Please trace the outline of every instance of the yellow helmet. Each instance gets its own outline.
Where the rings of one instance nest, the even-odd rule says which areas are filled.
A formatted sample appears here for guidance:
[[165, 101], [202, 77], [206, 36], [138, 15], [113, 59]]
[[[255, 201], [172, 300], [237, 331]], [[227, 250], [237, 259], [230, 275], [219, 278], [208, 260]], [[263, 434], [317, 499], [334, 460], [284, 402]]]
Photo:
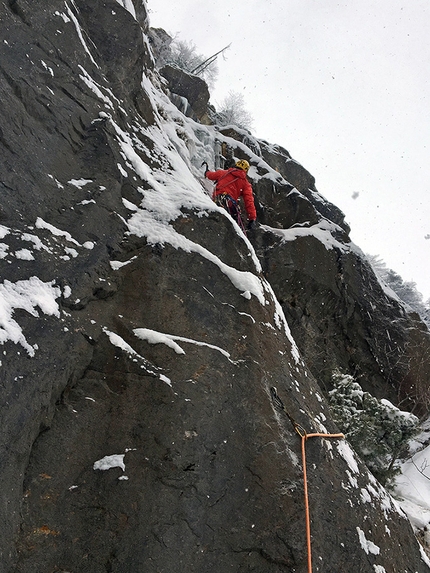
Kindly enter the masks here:
[[246, 172], [249, 170], [250, 166], [249, 162], [246, 160], [241, 159], [243, 160], [238, 160], [236, 163], [236, 167], [245, 171]]

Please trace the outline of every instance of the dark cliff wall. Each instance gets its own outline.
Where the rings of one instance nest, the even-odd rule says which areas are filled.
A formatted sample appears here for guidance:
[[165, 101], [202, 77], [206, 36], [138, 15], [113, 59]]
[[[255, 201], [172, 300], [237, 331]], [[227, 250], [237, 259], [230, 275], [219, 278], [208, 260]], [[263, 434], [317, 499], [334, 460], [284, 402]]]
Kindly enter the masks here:
[[[147, 23], [144, 3], [134, 2], [137, 19], [117, 2], [13, 1], [0, 4], [3, 41], [0, 45], [1, 253], [1, 501], [0, 571], [8, 572], [60, 571], [101, 572], [211, 571], [302, 572], [307, 568], [300, 441], [287, 416], [276, 408], [270, 390], [274, 385], [288, 412], [309, 432], [336, 431], [319, 384], [328, 384], [331, 365], [375, 371], [379, 389], [400, 389], [400, 379], [389, 379], [373, 365], [379, 361], [375, 320], [364, 321], [362, 299], [372, 297], [372, 312], [383, 316], [390, 304], [410, 330], [413, 326], [401, 307], [359, 283], [357, 266], [364, 263], [349, 249], [342, 214], [316, 193], [313, 178], [282, 149], [230, 130], [222, 133], [184, 118], [168, 100], [166, 82], [156, 73], [146, 37]], [[318, 571], [359, 571], [428, 571], [406, 519], [345, 442], [314, 439], [307, 446], [314, 558]], [[250, 239], [259, 253], [262, 269], [251, 246], [210, 199], [197, 174], [202, 158], [214, 161], [214, 149], [223, 140], [252, 162], [261, 227]], [[291, 241], [277, 233], [299, 223], [319, 232]], [[346, 359], [343, 349], [356, 346], [361, 358]], [[289, 318], [301, 355], [285, 323], [282, 307]], [[357, 324], [363, 325], [355, 341], [351, 338]]]

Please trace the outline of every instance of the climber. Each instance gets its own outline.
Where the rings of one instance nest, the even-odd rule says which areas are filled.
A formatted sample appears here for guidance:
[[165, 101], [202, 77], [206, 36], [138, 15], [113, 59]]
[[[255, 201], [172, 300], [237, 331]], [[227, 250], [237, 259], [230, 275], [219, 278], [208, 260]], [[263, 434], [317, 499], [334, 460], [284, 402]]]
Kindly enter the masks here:
[[250, 166], [247, 160], [238, 160], [234, 166], [226, 170], [222, 170], [210, 171], [206, 162], [202, 163], [206, 166], [205, 177], [217, 183], [213, 193], [212, 198], [216, 204], [225, 208], [244, 231], [244, 228], [238, 203], [239, 197], [243, 196], [245, 208], [248, 218], [247, 230], [255, 229], [256, 223], [256, 211], [254, 203], [253, 192], [251, 185], [247, 178], [247, 172]]

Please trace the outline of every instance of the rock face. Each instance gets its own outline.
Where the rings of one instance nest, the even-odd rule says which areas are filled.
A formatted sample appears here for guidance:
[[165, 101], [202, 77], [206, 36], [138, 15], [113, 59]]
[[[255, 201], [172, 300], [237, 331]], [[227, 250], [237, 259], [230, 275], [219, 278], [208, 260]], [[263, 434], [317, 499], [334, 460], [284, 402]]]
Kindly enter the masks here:
[[[350, 244], [342, 213], [318, 194], [313, 177], [284, 150], [237, 130], [221, 130], [187, 119], [169, 100], [150, 51], [145, 4], [138, 2], [31, 1], [15, 0], [1, 4], [0, 85], [1, 111], [0, 312], [1, 372], [1, 502], [0, 571], [6, 573], [48, 571], [89, 573], [254, 571], [258, 573], [307, 571], [301, 440], [290, 421], [291, 417], [307, 432], [337, 432], [324, 398], [333, 368], [358, 372], [374, 394], [388, 396], [397, 404], [406, 396], [411, 407], [425, 409], [423, 386], [430, 365], [416, 358], [428, 345], [428, 331], [381, 287], [356, 247]], [[314, 571], [327, 572], [351, 570], [368, 573], [429, 571], [408, 521], [343, 439], [309, 438], [306, 443]], [[220, 144], [228, 144], [237, 158], [249, 159], [261, 227], [247, 240], [221, 209], [213, 205], [201, 176], [202, 159], [214, 164]]]
[[208, 88], [205, 82], [200, 78], [187, 73], [173, 66], [167, 65], [160, 70], [160, 74], [166, 79], [171, 93], [171, 98], [182, 98], [182, 102], [176, 99], [178, 108], [181, 109], [181, 102], [184, 107], [183, 111], [186, 115], [203, 123], [209, 123], [208, 112], [208, 105], [210, 96]]

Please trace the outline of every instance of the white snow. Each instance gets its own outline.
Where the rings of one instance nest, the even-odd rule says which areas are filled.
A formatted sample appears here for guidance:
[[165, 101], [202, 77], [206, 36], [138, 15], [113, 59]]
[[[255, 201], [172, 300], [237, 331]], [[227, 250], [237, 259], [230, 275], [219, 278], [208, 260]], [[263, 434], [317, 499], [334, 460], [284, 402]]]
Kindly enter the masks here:
[[101, 459], [94, 462], [93, 467], [94, 470], [98, 470], [105, 471], [115, 467], [120, 467], [124, 472], [125, 470], [124, 458], [125, 454], [115, 454], [106, 456]]
[[34, 356], [37, 344], [29, 345], [20, 326], [13, 317], [14, 309], [21, 309], [26, 311], [34, 317], [40, 317], [36, 307], [47, 315], [60, 317], [59, 309], [56, 299], [60, 297], [61, 293], [60, 288], [54, 286], [54, 281], [46, 283], [42, 282], [38, 277], [34, 276], [27, 280], [22, 280], [15, 283], [5, 280], [0, 286], [0, 344], [11, 341], [24, 347], [30, 356]]
[[371, 503], [372, 501], [372, 499], [369, 493], [366, 488], [361, 488], [360, 493], [362, 502], [365, 503]]
[[77, 204], [80, 205], [84, 206], [90, 204], [96, 204], [96, 201], [92, 199], [90, 200], [83, 200]]
[[78, 21], [76, 17], [66, 2], [65, 4], [66, 6], [67, 12], [71, 20], [74, 24], [79, 38], [83, 46], [85, 51], [89, 56], [94, 65], [98, 68], [99, 67], [93, 57], [85, 41]]
[[156, 344], [161, 343], [165, 344], [174, 350], [178, 354], [185, 354], [185, 352], [175, 341], [193, 344], [199, 346], [206, 347], [217, 351], [224, 355], [230, 362], [234, 362], [230, 358], [230, 353], [218, 346], [179, 336], [170, 335], [144, 328], [138, 328], [133, 330], [134, 334], [140, 339], [145, 340], [151, 344]]
[[92, 182], [92, 180], [86, 179], [72, 179], [68, 181], [68, 184], [72, 185], [80, 189], [81, 189], [86, 185]]
[[413, 526], [420, 529], [430, 526], [430, 445], [417, 452], [401, 465], [401, 474], [395, 479], [395, 494], [401, 507], [408, 516]]
[[262, 228], [282, 238], [282, 240], [286, 242], [295, 240], [302, 237], [313, 237], [324, 246], [328, 251], [335, 248], [343, 252], [350, 251], [354, 247], [351, 243], [347, 245], [338, 241], [334, 238], [333, 233], [341, 231], [340, 227], [334, 223], [325, 219], [323, 219], [316, 224], [306, 227], [294, 227], [287, 229], [276, 229], [262, 224]]
[[175, 231], [173, 227], [166, 223], [155, 220], [148, 211], [141, 209], [133, 214], [127, 222], [129, 230], [133, 234], [146, 237], [149, 243], [154, 245], [159, 244], [163, 245], [167, 243], [177, 249], [181, 249], [188, 253], [195, 253], [203, 257], [218, 267], [229, 279], [236, 288], [243, 293], [249, 293], [257, 298], [262, 305], [266, 304], [263, 285], [259, 277], [248, 271], [240, 271], [224, 263], [215, 255], [204, 247], [194, 242]]
[[51, 75], [52, 76], [54, 77], [54, 73], [51, 67], [49, 67], [42, 59], [41, 62], [43, 66]]
[[0, 243], [0, 259], [3, 259], [7, 257], [9, 248], [9, 245], [8, 245], [4, 243]]
[[65, 248], [65, 252], [69, 255], [74, 258], [78, 257], [78, 253], [75, 249], [67, 247]]
[[380, 551], [380, 548], [371, 541], [367, 539], [366, 538], [363, 530], [362, 530], [358, 527], [356, 527], [357, 532], [359, 537], [360, 545], [367, 555], [368, 554], [370, 553], [375, 555], [379, 555]]
[[150, 344], [157, 344], [162, 343], [166, 345], [170, 348], [174, 350], [178, 354], [185, 354], [185, 351], [174, 341], [175, 337], [163, 333], [148, 329], [144, 328], [140, 328], [138, 329], [134, 329], [134, 334], [139, 338], [146, 341]]
[[134, 260], [138, 257], [137, 256], [133, 256], [128, 260], [123, 262], [121, 261], [110, 261], [110, 265], [113, 270], [118, 270], [123, 267], [129, 264]]
[[45, 245], [43, 243], [40, 238], [33, 234], [27, 233], [23, 233], [21, 237], [22, 241], [32, 242], [33, 244], [33, 248], [37, 250], [44, 250], [50, 252], [50, 249]]
[[83, 74], [79, 76], [80, 78], [107, 107], [114, 109], [114, 105], [110, 98], [105, 95], [102, 91], [101, 87], [90, 75], [82, 66], [79, 67]]
[[[59, 229], [53, 225], [43, 220], [42, 218], [38, 217], [35, 224], [36, 228], [49, 230], [54, 236], [63, 237], [69, 242], [77, 246], [90, 250], [94, 248], [94, 243], [91, 241], [87, 241], [81, 244], [73, 238], [69, 232]], [[78, 254], [76, 250], [68, 248], [64, 250], [69, 254], [71, 254], [74, 258]]]
[[117, 0], [118, 3], [122, 6], [128, 11], [129, 11], [132, 16], [136, 19], [136, 14], [134, 6], [132, 0]]
[[171, 380], [167, 377], [161, 373], [155, 372], [155, 367], [151, 367], [148, 361], [144, 357], [140, 355], [121, 337], [115, 333], [105, 328], [102, 329], [106, 334], [113, 345], [121, 349], [132, 357], [136, 361], [141, 361], [141, 368], [144, 369], [150, 373], [156, 375], [162, 381], [166, 383], [170, 386], [172, 386]]
[[21, 249], [15, 252], [15, 256], [17, 259], [26, 260], [31, 261], [29, 260], [34, 260], [34, 256], [32, 254], [30, 250], [26, 249]]
[[68, 232], [59, 229], [53, 225], [43, 220], [42, 218], [38, 217], [35, 224], [36, 228], [49, 230], [53, 235], [57, 236], [61, 236], [65, 237], [67, 241], [71, 242], [76, 245], [80, 245]]
[[70, 21], [70, 19], [63, 13], [58, 12], [60, 11], [56, 11], [54, 14], [57, 16], [61, 17], [65, 23], [71, 22]]
[[350, 446], [346, 440], [340, 440], [336, 442], [336, 447], [339, 453], [346, 462], [348, 466], [352, 473], [359, 474], [359, 470], [358, 465], [355, 458], [354, 453]]

